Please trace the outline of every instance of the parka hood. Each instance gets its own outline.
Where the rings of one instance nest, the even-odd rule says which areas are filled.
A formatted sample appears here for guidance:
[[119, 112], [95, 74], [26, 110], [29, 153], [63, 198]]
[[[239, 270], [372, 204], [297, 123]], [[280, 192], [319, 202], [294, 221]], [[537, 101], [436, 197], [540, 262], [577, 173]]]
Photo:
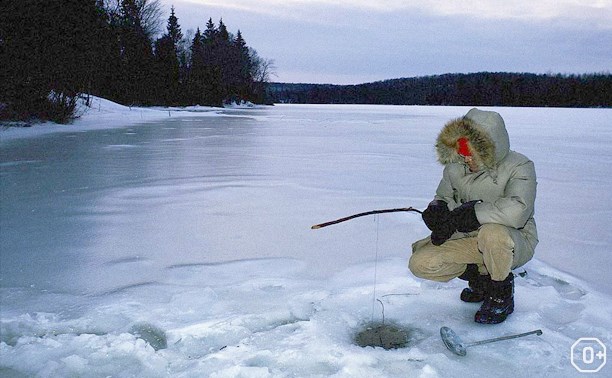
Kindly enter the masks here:
[[452, 163], [464, 163], [464, 159], [457, 151], [458, 138], [467, 138], [469, 147], [477, 163], [487, 169], [492, 170], [496, 168], [498, 164], [509, 152], [509, 139], [505, 124], [502, 118], [498, 113], [491, 111], [484, 111], [473, 108], [463, 117], [449, 121], [443, 128], [438, 136], [436, 143], [436, 149], [439, 162], [444, 165]]

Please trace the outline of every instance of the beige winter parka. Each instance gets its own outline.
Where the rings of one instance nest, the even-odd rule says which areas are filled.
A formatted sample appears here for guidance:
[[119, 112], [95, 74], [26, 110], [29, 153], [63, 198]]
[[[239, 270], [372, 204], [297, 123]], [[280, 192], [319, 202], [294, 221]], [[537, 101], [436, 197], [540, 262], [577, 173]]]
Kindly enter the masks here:
[[[534, 204], [536, 196], [536, 175], [534, 165], [527, 157], [510, 149], [508, 134], [502, 117], [497, 112], [485, 111], [474, 108], [463, 117], [448, 122], [437, 137], [436, 148], [439, 162], [444, 165], [443, 177], [437, 189], [435, 199], [447, 201], [450, 211], [467, 201], [482, 200], [474, 206], [477, 218], [481, 224], [493, 223], [499, 224], [519, 230], [527, 242], [523, 244], [526, 250], [515, 250], [515, 268], [524, 264], [531, 259], [538, 241], [536, 226], [534, 219]], [[470, 171], [462, 156], [457, 153], [457, 140], [462, 137], [467, 137], [469, 148], [480, 169], [476, 172]], [[478, 231], [468, 234], [456, 232], [451, 239], [475, 236]]]

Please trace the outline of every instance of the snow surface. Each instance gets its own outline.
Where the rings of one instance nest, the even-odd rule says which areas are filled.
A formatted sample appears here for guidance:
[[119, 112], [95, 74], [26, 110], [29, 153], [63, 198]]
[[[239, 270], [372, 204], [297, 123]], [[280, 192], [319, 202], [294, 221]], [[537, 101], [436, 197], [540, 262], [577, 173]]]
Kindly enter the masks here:
[[[414, 278], [406, 267], [411, 242], [428, 234], [418, 214], [401, 213], [367, 217], [313, 231], [310, 225], [363, 211], [404, 206], [426, 207], [442, 173], [433, 149], [434, 136], [448, 119], [463, 115], [469, 108], [453, 107], [280, 105], [273, 107], [241, 109], [131, 109], [96, 98], [94, 106], [71, 126], [46, 125], [0, 131], [0, 286], [0, 376], [173, 377], [476, 377], [583, 377], [571, 364], [571, 345], [581, 337], [597, 337], [611, 349], [612, 299], [610, 220], [612, 215], [609, 109], [497, 108], [507, 122], [512, 148], [534, 159], [539, 180], [536, 218], [541, 236], [535, 259], [526, 265], [527, 275], [516, 279], [516, 311], [503, 325], [480, 326], [471, 320], [479, 305], [462, 303], [457, 297], [465, 282], [433, 283]], [[382, 322], [382, 306], [385, 320], [410, 330], [410, 346], [395, 350], [356, 346], [354, 336], [371, 322]], [[440, 326], [450, 326], [467, 342], [541, 329], [544, 334], [469, 348], [465, 358], [448, 352], [439, 337]], [[609, 363], [593, 376], [611, 376]]]

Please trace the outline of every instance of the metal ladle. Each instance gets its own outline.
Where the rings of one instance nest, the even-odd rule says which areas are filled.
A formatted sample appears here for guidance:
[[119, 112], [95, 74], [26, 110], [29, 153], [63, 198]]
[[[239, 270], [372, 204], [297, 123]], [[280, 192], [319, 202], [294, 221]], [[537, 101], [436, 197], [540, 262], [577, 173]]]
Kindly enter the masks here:
[[465, 356], [467, 353], [467, 347], [468, 347], [510, 339], [521, 337], [533, 334], [542, 335], [542, 331], [540, 329], [524, 333], [506, 336], [490, 339], [468, 343], [463, 343], [460, 337], [450, 328], [445, 326], [440, 328], [440, 334], [443, 341], [447, 348], [454, 353], [461, 356]]

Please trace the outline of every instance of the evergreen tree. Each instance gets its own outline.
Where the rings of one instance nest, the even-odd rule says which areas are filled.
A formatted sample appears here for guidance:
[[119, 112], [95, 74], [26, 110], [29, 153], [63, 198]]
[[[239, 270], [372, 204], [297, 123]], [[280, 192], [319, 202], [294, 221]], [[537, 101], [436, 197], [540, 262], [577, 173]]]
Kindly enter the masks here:
[[229, 33], [225, 24], [224, 24], [222, 19], [220, 19], [219, 24], [216, 35], [219, 44], [225, 43], [229, 43], [230, 37]]
[[154, 94], [152, 84], [154, 80], [152, 73], [154, 68], [152, 47], [140, 17], [142, 11], [140, 7], [143, 3], [136, 0], [122, 0], [120, 12], [119, 36], [121, 47], [121, 86], [119, 89], [119, 96], [126, 104], [151, 104]]
[[215, 64], [221, 75], [221, 85], [222, 97], [225, 102], [238, 101], [238, 90], [240, 75], [239, 59], [233, 38], [228, 31], [226, 26], [221, 18], [219, 25], [215, 41]]
[[171, 39], [174, 45], [174, 46], [178, 46], [182, 40], [183, 36], [180, 25], [178, 23], [178, 18], [176, 17], [174, 8], [172, 5], [171, 10], [171, 14], [169, 17], [167, 25], [167, 34]]
[[208, 21], [207, 20], [206, 28], [202, 36], [202, 40], [207, 43], [212, 44], [213, 42], [216, 38], [217, 33], [217, 29], [214, 23], [210, 17]]
[[203, 46], [202, 35], [198, 27], [192, 41], [190, 51], [191, 58], [187, 75], [186, 90], [186, 100], [188, 104], [202, 104], [201, 91], [201, 83], [203, 75], [203, 69], [204, 65], [203, 58]]
[[196, 32], [193, 38], [192, 43], [190, 48], [191, 52], [191, 58], [190, 65], [191, 69], [198, 68], [204, 65], [203, 56], [203, 48], [204, 50], [203, 41], [203, 37], [201, 33], [199, 28], [197, 28]]
[[247, 44], [243, 38], [239, 29], [234, 42], [234, 46], [237, 62], [238, 72], [237, 89], [236, 91], [241, 99], [246, 100], [253, 101], [252, 94], [253, 86], [252, 67], [253, 65]]
[[157, 86], [155, 102], [165, 105], [176, 105], [180, 104], [179, 80], [180, 66], [178, 46], [182, 38], [182, 34], [178, 20], [174, 12], [173, 7], [167, 25], [167, 32], [155, 42], [156, 70], [156, 78], [155, 82]]
[[221, 106], [225, 95], [223, 89], [223, 76], [220, 56], [219, 31], [216, 27], [211, 18], [209, 18], [204, 32], [202, 36], [202, 45], [201, 58], [203, 63], [201, 85], [203, 104], [215, 106]]
[[176, 48], [171, 39], [168, 35], [164, 35], [155, 42], [155, 78], [154, 82], [156, 87], [154, 102], [158, 104], [167, 105], [178, 105], [179, 68], [179, 63], [176, 52]]
[[95, 59], [94, 70], [91, 87], [88, 93], [106, 98], [113, 99], [115, 94], [114, 85], [118, 81], [117, 74], [119, 66], [119, 45], [112, 28], [111, 15], [106, 8], [104, 0], [96, 0], [96, 8], [94, 32], [92, 38], [92, 43]]

